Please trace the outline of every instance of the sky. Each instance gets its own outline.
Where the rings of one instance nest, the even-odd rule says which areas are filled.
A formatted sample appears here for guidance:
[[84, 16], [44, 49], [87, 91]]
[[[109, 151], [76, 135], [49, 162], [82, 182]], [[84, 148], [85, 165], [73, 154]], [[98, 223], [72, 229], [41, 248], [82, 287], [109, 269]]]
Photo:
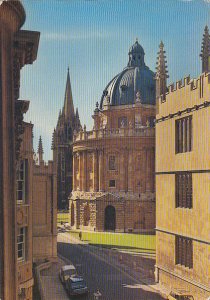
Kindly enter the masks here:
[[201, 43], [205, 25], [210, 28], [210, 0], [22, 0], [26, 13], [26, 21], [22, 29], [41, 32], [37, 59], [33, 64], [25, 66], [21, 71], [21, 78], [20, 99], [30, 100], [30, 107], [24, 118], [25, 121], [31, 121], [34, 125], [34, 150], [37, 151], [38, 138], [41, 134], [43, 143], [45, 160], [52, 159], [51, 143], [53, 130], [57, 123], [59, 111], [63, 106], [67, 73], [67, 69], [69, 65], [74, 107], [78, 107], [81, 124], [87, 126], [87, 130], [91, 130], [93, 125], [92, 117], [96, 102], [100, 100], [103, 91], [109, 81], [127, 66], [129, 47], [138, 39], [145, 52], [145, 63], [151, 70], [155, 72], [157, 53], [161, 39], [165, 46], [169, 75], [168, 85], [190, 74], [193, 79], [201, 74], [201, 61], [199, 55], [201, 51]]

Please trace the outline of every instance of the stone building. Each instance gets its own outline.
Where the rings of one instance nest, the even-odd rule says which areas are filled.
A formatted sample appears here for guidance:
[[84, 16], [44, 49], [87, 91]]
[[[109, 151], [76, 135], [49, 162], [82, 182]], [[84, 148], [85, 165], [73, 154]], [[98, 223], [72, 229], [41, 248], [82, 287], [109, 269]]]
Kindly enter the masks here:
[[81, 126], [79, 117], [78, 110], [74, 111], [74, 107], [71, 86], [70, 80], [69, 69], [68, 69], [66, 86], [64, 102], [62, 113], [60, 110], [56, 128], [54, 130], [52, 144], [53, 155], [53, 159], [55, 166], [57, 174], [57, 203], [58, 209], [63, 209], [68, 207], [68, 197], [72, 189], [73, 164], [72, 149], [73, 133], [78, 131]]
[[48, 161], [48, 164], [45, 163], [43, 159], [43, 150], [41, 137], [40, 137], [38, 149], [38, 161], [34, 161], [33, 168], [33, 235], [33, 261], [48, 260], [53, 260], [57, 258], [57, 183], [56, 172], [55, 167], [53, 161]]
[[71, 226], [76, 228], [102, 231], [106, 230], [132, 232], [151, 230], [155, 228], [155, 196], [154, 191], [155, 145], [155, 130], [153, 124], [155, 116], [155, 83], [154, 74], [144, 63], [144, 51], [137, 40], [129, 51], [129, 61], [127, 67], [110, 81], [106, 87], [101, 98], [100, 105], [97, 103], [93, 114], [94, 124], [92, 131], [86, 131], [86, 127], [74, 136], [73, 151], [73, 189], [69, 203]]
[[[0, 250], [0, 298], [5, 300], [26, 299], [32, 299], [32, 287], [33, 283], [32, 270], [32, 247], [30, 235], [32, 231], [32, 226], [30, 217], [32, 212], [31, 199], [31, 190], [26, 190], [27, 194], [21, 193], [20, 189], [16, 188], [16, 167], [22, 168], [25, 166], [19, 161], [23, 158], [29, 161], [28, 167], [30, 167], [31, 158], [27, 151], [26, 145], [22, 145], [22, 150], [20, 149], [21, 143], [21, 135], [25, 131], [26, 136], [31, 130], [31, 125], [23, 123], [23, 114], [27, 111], [28, 105], [27, 101], [18, 100], [19, 96], [20, 74], [20, 70], [24, 65], [33, 63], [36, 58], [39, 40], [39, 33], [20, 29], [25, 20], [25, 12], [22, 4], [18, 1], [1, 1], [0, 6], [0, 196], [0, 239], [1, 243]], [[20, 182], [18, 188], [22, 187]], [[23, 156], [19, 156], [21, 151]], [[16, 198], [16, 190], [18, 198]], [[20, 197], [26, 197], [21, 199]]]
[[[32, 269], [33, 258], [32, 241], [32, 211], [33, 203], [32, 205], [33, 167], [33, 152], [32, 133], [33, 125], [30, 123], [26, 123], [24, 122], [22, 127], [24, 132], [20, 135], [21, 139], [21, 144], [19, 157], [16, 168], [16, 193], [17, 209], [16, 213], [17, 223], [17, 269], [18, 291], [18, 299], [32, 299], [33, 276]], [[30, 101], [22, 101], [18, 100], [23, 103], [21, 103], [22, 108], [25, 113], [28, 108]]]
[[210, 190], [210, 121], [210, 40], [208, 28], [206, 26], [203, 40], [201, 57], [202, 61], [202, 74], [196, 79], [185, 78], [167, 87], [166, 82], [167, 75], [164, 49], [161, 42], [158, 58], [158, 66], [156, 75], [157, 93], [156, 140], [156, 239], [157, 243], [156, 250], [156, 280], [162, 285], [171, 290], [180, 290], [184, 293], [193, 295], [195, 300], [203, 300], [208, 298], [210, 294], [210, 270], [209, 266], [210, 244], [210, 212], [209, 208]]

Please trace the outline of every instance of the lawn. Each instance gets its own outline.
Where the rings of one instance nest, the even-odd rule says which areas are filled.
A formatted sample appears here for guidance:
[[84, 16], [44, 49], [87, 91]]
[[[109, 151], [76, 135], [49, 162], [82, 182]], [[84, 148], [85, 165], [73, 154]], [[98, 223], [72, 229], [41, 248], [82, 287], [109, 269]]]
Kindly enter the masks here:
[[63, 213], [58, 213], [57, 216], [57, 223], [61, 223], [61, 221], [65, 223], [68, 222], [69, 222], [69, 212], [64, 213], [62, 212]]
[[[120, 233], [86, 232], [82, 232], [82, 240], [86, 241], [91, 245], [99, 246], [107, 248], [115, 248], [119, 250], [137, 252], [145, 252], [153, 254], [155, 253], [155, 242], [156, 238], [155, 235], [134, 234]], [[77, 238], [79, 238], [79, 231], [72, 231], [72, 230], [68, 233], [70, 234]]]

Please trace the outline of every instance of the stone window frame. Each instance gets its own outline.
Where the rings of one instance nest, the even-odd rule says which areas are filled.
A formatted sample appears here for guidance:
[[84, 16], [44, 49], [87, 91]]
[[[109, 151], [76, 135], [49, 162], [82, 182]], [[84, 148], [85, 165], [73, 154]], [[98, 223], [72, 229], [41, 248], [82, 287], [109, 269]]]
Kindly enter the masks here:
[[20, 261], [25, 261], [26, 257], [26, 228], [24, 227], [20, 227], [22, 228], [18, 228], [17, 239], [17, 260]]
[[175, 238], [175, 263], [176, 265], [180, 265], [190, 269], [194, 268], [193, 267], [193, 240], [189, 238], [181, 236], [176, 235]]
[[[116, 155], [114, 154], [109, 154], [108, 159], [108, 170], [111, 171], [116, 171], [117, 169], [117, 162]], [[112, 162], [111, 160], [112, 158]], [[114, 159], [114, 163], [113, 161]]]
[[191, 152], [193, 147], [193, 140], [192, 115], [189, 115], [189, 116], [175, 120], [175, 152], [176, 154], [181, 153]]
[[[127, 128], [128, 126], [128, 117], [126, 116], [121, 116], [119, 117], [118, 118], [118, 126], [119, 130], [121, 128]], [[126, 122], [124, 124], [124, 126], [122, 126], [122, 122]]]
[[27, 169], [27, 159], [23, 159], [19, 161], [18, 162], [16, 172], [16, 198], [17, 204], [25, 204], [26, 202], [26, 191]]
[[192, 173], [190, 172], [183, 172], [175, 174], [175, 207], [178, 208], [185, 208], [192, 209], [193, 207], [193, 184]]

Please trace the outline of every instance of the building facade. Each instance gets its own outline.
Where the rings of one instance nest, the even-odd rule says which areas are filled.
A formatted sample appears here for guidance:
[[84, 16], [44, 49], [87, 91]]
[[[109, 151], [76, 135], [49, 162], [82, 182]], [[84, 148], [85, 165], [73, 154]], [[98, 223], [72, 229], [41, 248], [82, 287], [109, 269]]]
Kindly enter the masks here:
[[156, 77], [157, 95], [156, 138], [156, 232], [157, 239], [156, 260], [156, 280], [162, 285], [174, 291], [180, 290], [184, 293], [193, 295], [196, 300], [207, 299], [210, 295], [210, 270], [209, 266], [210, 244], [210, 209], [209, 205], [210, 193], [210, 121], [210, 38], [207, 26], [205, 29], [202, 47], [202, 74], [196, 79], [186, 78], [167, 87], [166, 82], [167, 75], [164, 49], [161, 42], [158, 60], [158, 65]]
[[58, 209], [64, 209], [68, 207], [68, 199], [69, 195], [72, 190], [73, 162], [72, 149], [73, 133], [78, 131], [81, 126], [79, 117], [78, 110], [74, 111], [74, 107], [71, 86], [70, 80], [69, 69], [68, 70], [66, 86], [64, 102], [62, 113], [60, 110], [56, 128], [54, 130], [52, 143], [53, 157], [53, 162], [54, 162], [57, 174], [57, 203]]
[[34, 262], [46, 260], [57, 260], [57, 183], [56, 172], [55, 167], [53, 161], [48, 161], [48, 164], [45, 163], [43, 159], [43, 149], [41, 137], [40, 137], [38, 149], [38, 160], [33, 160], [33, 214], [32, 212], [33, 220], [33, 260]]
[[155, 130], [153, 124], [155, 116], [155, 85], [154, 74], [144, 63], [144, 51], [140, 44], [136, 41], [129, 51], [129, 61], [127, 67], [110, 81], [106, 87], [101, 98], [100, 104], [96, 104], [93, 117], [94, 121], [93, 131], [86, 131], [86, 126], [74, 137], [73, 150], [73, 190], [71, 194], [69, 203], [71, 226], [76, 228], [102, 231], [106, 230], [126, 232], [135, 232], [151, 230], [155, 228], [155, 200], [154, 179], [155, 157]]
[[[0, 192], [1, 196], [0, 201], [0, 238], [1, 242], [0, 253], [0, 298], [5, 300], [16, 299], [32, 299], [32, 287], [33, 283], [32, 272], [32, 247], [31, 240], [27, 239], [27, 232], [29, 235], [33, 227], [30, 220], [31, 212], [31, 189], [27, 190], [27, 195], [25, 199], [17, 199], [21, 194], [20, 188], [21, 183], [16, 187], [16, 173], [17, 165], [24, 166], [19, 162], [22, 158], [20, 154], [22, 150], [23, 159], [28, 161], [30, 166], [31, 157], [27, 152], [26, 145], [22, 145], [21, 151], [21, 136], [26, 129], [26, 135], [31, 129], [31, 125], [23, 124], [23, 114], [27, 111], [28, 105], [27, 101], [18, 100], [19, 96], [20, 76], [20, 71], [23, 66], [27, 64], [32, 64], [36, 58], [39, 40], [39, 33], [20, 29], [25, 20], [25, 12], [22, 4], [18, 1], [1, 1], [0, 8]], [[27, 247], [27, 251], [23, 253], [23, 242]], [[24, 236], [26, 237], [24, 242]]]
[[[24, 121], [23, 126], [24, 133], [21, 136], [21, 144], [19, 157], [16, 168], [16, 194], [17, 208], [16, 212], [17, 222], [17, 264], [18, 294], [18, 299], [32, 299], [32, 290], [34, 282], [33, 278], [32, 267], [33, 262], [32, 239], [32, 188], [33, 184], [32, 180], [33, 176], [33, 148], [32, 135], [33, 125], [30, 123], [25, 123]], [[29, 101], [21, 101], [25, 107], [24, 111], [28, 110]]]

